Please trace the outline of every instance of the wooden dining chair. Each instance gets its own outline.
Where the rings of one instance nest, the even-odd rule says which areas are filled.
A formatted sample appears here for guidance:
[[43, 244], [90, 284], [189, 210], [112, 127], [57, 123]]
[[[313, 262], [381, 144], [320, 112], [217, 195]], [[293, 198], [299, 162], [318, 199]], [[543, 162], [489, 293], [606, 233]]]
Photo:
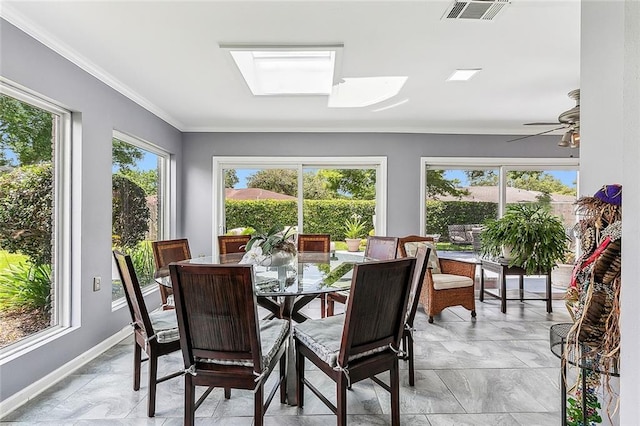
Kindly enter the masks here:
[[[140, 388], [141, 365], [143, 361], [149, 361], [148, 386], [148, 404], [147, 415], [151, 417], [155, 416], [156, 394], [156, 385], [167, 380], [182, 374], [183, 370], [157, 378], [158, 357], [180, 350], [179, 332], [174, 309], [148, 312], [130, 256], [115, 250], [113, 253], [124, 290], [128, 308], [131, 316], [134, 336], [134, 364], [133, 389], [137, 392]], [[142, 360], [142, 350], [147, 355], [147, 359]]]
[[[285, 356], [290, 327], [289, 321], [281, 319], [259, 320], [253, 278], [253, 267], [249, 265], [227, 264], [223, 265], [191, 264], [180, 264], [172, 263], [170, 268], [175, 300], [180, 339], [185, 368], [185, 404], [184, 425], [193, 425], [196, 410], [215, 386], [225, 388], [225, 398], [230, 398], [230, 389], [245, 389], [254, 391], [254, 425], [262, 426], [265, 413], [279, 386], [281, 403], [286, 401], [286, 360]], [[273, 369], [279, 362], [280, 376], [264, 402], [264, 385]], [[205, 386], [209, 388], [196, 402], [195, 391], [197, 386]]]
[[400, 249], [401, 255], [411, 255], [419, 244], [427, 244], [431, 249], [427, 264], [427, 271], [424, 285], [420, 293], [419, 299], [428, 316], [429, 323], [433, 323], [433, 317], [446, 308], [460, 305], [471, 311], [471, 317], [476, 318], [475, 303], [475, 278], [476, 264], [462, 260], [444, 259], [437, 256], [433, 239], [429, 237], [410, 236], [401, 239]]
[[[353, 384], [365, 379], [370, 378], [391, 393], [391, 424], [395, 426], [400, 424], [399, 380], [398, 361], [399, 344], [404, 325], [413, 272], [417, 261], [413, 257], [388, 261], [376, 261], [356, 265], [353, 274], [351, 292], [344, 315], [306, 321], [294, 327], [294, 339], [296, 347], [296, 374], [298, 406], [302, 409], [304, 405], [304, 387], [309, 388], [337, 417], [337, 426], [346, 425], [347, 411], [347, 390]], [[310, 361], [336, 383], [337, 395], [337, 405], [333, 405], [305, 376], [305, 358]], [[390, 372], [390, 386], [383, 382], [375, 376], [386, 371]]]
[[[399, 239], [397, 237], [375, 236], [368, 236], [364, 254], [365, 260], [387, 260], [396, 259], [398, 252], [398, 243]], [[327, 293], [326, 297], [327, 309], [327, 316], [333, 316], [335, 312], [335, 303], [340, 303], [345, 304], [349, 295], [349, 291], [337, 291], [335, 292]]]
[[[414, 329], [414, 322], [419, 300], [419, 296], [425, 280], [427, 268], [427, 262], [431, 249], [425, 245], [418, 246], [413, 256], [416, 258], [416, 262], [411, 285], [402, 337], [402, 359], [407, 360], [409, 364], [409, 386], [415, 386], [414, 343], [413, 335]], [[402, 257], [407, 257], [405, 252]]]
[[219, 235], [218, 240], [219, 254], [241, 253], [245, 252], [245, 247], [249, 241], [251, 237], [250, 235]]
[[[191, 255], [188, 240], [186, 239], [175, 239], [171, 240], [152, 241], [152, 249], [156, 266], [155, 277], [168, 276], [169, 272], [168, 267], [169, 263], [190, 259]], [[161, 298], [163, 309], [173, 309], [173, 304], [172, 289], [165, 286], [159, 285], [159, 291]]]
[[[330, 234], [298, 234], [297, 239], [297, 248], [299, 253], [330, 253]], [[320, 313], [323, 318], [326, 316], [326, 294], [321, 294], [317, 297], [320, 299]]]

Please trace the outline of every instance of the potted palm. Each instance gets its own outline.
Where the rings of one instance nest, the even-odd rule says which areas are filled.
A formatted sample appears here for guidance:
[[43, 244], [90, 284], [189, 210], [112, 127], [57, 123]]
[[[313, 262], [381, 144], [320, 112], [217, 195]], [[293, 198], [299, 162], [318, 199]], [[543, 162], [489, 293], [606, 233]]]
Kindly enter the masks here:
[[365, 223], [361, 220], [361, 216], [355, 213], [350, 216], [352, 217], [345, 221], [343, 228], [348, 251], [353, 252], [358, 251], [362, 238], [365, 234]]
[[547, 273], [559, 262], [564, 260], [569, 240], [566, 234], [564, 226], [560, 218], [553, 215], [542, 205], [522, 203], [509, 205], [503, 217], [486, 221], [481, 232], [481, 250], [483, 255], [495, 258], [501, 257], [512, 266], [522, 267], [528, 275]]

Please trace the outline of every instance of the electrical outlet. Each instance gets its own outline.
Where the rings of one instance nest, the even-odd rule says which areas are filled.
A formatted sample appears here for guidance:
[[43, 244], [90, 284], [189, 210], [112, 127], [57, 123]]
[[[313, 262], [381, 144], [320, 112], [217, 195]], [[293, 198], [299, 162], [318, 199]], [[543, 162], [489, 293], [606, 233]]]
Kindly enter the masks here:
[[96, 292], [100, 290], [101, 286], [101, 277], [94, 277], [93, 282], [93, 291]]

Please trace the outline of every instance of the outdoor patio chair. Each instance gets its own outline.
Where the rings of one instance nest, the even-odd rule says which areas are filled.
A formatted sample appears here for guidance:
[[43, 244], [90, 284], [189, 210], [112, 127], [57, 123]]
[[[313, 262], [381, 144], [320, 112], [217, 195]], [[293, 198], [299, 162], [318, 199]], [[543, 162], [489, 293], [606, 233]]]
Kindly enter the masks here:
[[[130, 256], [115, 250], [113, 253], [124, 290], [132, 321], [134, 340], [134, 362], [133, 389], [137, 392], [140, 388], [141, 364], [144, 360], [149, 362], [148, 385], [148, 404], [147, 415], [152, 418], [155, 414], [156, 396], [156, 385], [167, 380], [183, 374], [182, 370], [157, 379], [158, 358], [176, 351], [180, 349], [179, 335], [175, 312], [174, 310], [164, 310], [148, 312]], [[147, 359], [142, 359], [142, 350], [147, 355]]]
[[[416, 260], [411, 258], [386, 261], [377, 261], [355, 265], [351, 286], [351, 292], [344, 315], [306, 321], [294, 327], [294, 339], [296, 347], [296, 363], [297, 401], [300, 409], [304, 408], [304, 386], [308, 387], [337, 417], [337, 426], [346, 425], [347, 411], [347, 390], [353, 384], [365, 379], [370, 378], [391, 393], [391, 424], [395, 426], [400, 424], [399, 378], [398, 361], [399, 343], [404, 325], [413, 272]], [[305, 358], [310, 361], [336, 383], [337, 405], [333, 405], [316, 387], [305, 378]], [[386, 371], [390, 372], [390, 386], [375, 376]]]
[[475, 303], [475, 289], [474, 285], [476, 264], [460, 260], [438, 258], [433, 242], [431, 237], [410, 236], [401, 239], [400, 252], [402, 256], [414, 256], [418, 245], [427, 244], [431, 249], [427, 264], [425, 283], [420, 293], [419, 300], [428, 316], [429, 323], [433, 323], [433, 317], [448, 307], [460, 305], [471, 311], [471, 316], [476, 318]]
[[[188, 240], [186, 239], [176, 239], [172, 240], [164, 240], [152, 242], [152, 248], [156, 267], [155, 276], [158, 277], [170, 275], [168, 267], [169, 263], [184, 260], [190, 259], [191, 255]], [[172, 289], [166, 286], [159, 285], [159, 291], [162, 303], [163, 309], [173, 309], [173, 294]]]
[[[265, 413], [279, 386], [281, 403], [286, 401], [286, 350], [290, 327], [289, 321], [283, 319], [259, 320], [253, 280], [253, 267], [249, 265], [230, 264], [220, 265], [194, 264], [180, 264], [172, 263], [170, 269], [176, 305], [176, 313], [185, 368], [185, 404], [184, 425], [193, 425], [196, 410], [209, 394], [214, 387], [223, 387], [226, 399], [230, 398], [232, 388], [254, 391], [254, 425], [262, 426]], [[264, 385], [273, 369], [279, 362], [280, 374], [268, 396], [264, 402]], [[196, 402], [195, 392], [197, 386], [209, 387]]]
[[[365, 260], [389, 260], [397, 258], [398, 248], [398, 237], [374, 236], [368, 236], [364, 256]], [[335, 303], [340, 303], [345, 304], [349, 295], [349, 291], [337, 291], [335, 292], [327, 293], [327, 316], [333, 316], [335, 311]]]

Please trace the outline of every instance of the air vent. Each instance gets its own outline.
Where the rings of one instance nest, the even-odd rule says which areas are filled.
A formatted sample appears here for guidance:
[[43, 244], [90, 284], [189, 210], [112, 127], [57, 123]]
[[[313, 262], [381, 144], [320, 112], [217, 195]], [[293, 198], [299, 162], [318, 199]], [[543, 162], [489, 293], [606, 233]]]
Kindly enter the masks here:
[[510, 3], [510, 0], [469, 0], [467, 1], [455, 1], [448, 7], [443, 16], [446, 19], [464, 19], [489, 21], [494, 19], [503, 8]]

